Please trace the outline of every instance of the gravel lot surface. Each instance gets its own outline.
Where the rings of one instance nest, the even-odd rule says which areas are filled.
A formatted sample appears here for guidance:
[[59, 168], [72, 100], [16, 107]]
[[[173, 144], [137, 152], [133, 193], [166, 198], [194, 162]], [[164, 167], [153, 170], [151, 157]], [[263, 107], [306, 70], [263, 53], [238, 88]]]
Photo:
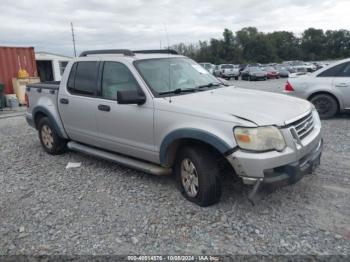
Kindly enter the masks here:
[[[220, 204], [206, 208], [201, 208], [185, 200], [177, 190], [173, 177], [155, 177], [78, 153], [71, 152], [58, 156], [50, 156], [42, 150], [36, 132], [27, 125], [23, 117], [15, 117], [0, 119], [0, 255], [9, 254], [190, 254], [350, 254], [350, 116], [341, 116], [333, 120], [323, 121], [325, 145], [321, 165], [315, 174], [307, 176], [294, 186], [285, 187], [261, 200], [256, 206], [252, 206], [247, 199], [250, 188], [228, 177], [224, 182], [224, 192]], [[267, 83], [283, 84], [285, 80], [273, 80], [266, 82], [256, 82], [262, 90]], [[67, 162], [82, 162], [81, 167], [66, 170]], [[233, 81], [238, 86], [249, 82]]]

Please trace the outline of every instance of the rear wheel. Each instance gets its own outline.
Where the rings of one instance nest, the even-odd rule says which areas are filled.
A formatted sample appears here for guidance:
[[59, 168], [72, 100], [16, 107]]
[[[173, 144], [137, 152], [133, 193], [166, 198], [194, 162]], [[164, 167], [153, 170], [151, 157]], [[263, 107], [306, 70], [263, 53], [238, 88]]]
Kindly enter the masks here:
[[236, 75], [235, 80], [239, 80], [239, 77], [237, 76]]
[[219, 177], [219, 168], [216, 160], [211, 153], [205, 146], [199, 145], [184, 147], [180, 152], [176, 160], [175, 167], [175, 172], [182, 194], [190, 201], [204, 207], [217, 203], [220, 199], [221, 195], [221, 181]]
[[320, 94], [313, 96], [310, 100], [310, 102], [314, 104], [319, 114], [322, 119], [327, 119], [333, 117], [337, 114], [338, 110], [338, 104], [335, 98], [330, 95], [326, 94]]
[[42, 145], [42, 146], [46, 152], [53, 155], [60, 154], [64, 152], [66, 148], [66, 140], [58, 136], [58, 135], [49, 118], [45, 117], [44, 117], [39, 120], [38, 125], [39, 138]]

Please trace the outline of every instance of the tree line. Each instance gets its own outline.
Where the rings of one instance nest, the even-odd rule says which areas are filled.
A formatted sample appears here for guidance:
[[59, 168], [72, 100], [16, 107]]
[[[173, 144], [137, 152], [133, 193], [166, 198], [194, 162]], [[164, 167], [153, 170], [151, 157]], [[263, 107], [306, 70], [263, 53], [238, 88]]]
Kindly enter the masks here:
[[292, 60], [317, 61], [350, 57], [350, 31], [346, 30], [326, 30], [311, 28], [307, 29], [299, 36], [287, 31], [276, 31], [269, 33], [260, 32], [254, 27], [245, 27], [235, 33], [228, 29], [224, 29], [223, 36], [220, 40], [213, 38], [208, 41], [200, 41], [196, 44], [188, 44], [180, 43], [172, 46], [173, 49], [186, 56], [190, 57], [198, 62], [210, 62], [214, 64], [231, 63], [260, 63], [279, 62]]

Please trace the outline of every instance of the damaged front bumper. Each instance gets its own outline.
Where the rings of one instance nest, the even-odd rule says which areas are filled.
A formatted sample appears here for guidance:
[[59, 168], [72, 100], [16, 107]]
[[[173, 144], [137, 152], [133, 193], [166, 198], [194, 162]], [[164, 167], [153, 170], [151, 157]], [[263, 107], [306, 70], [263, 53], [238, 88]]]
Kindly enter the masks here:
[[311, 138], [302, 145], [298, 145], [292, 146], [293, 143], [282, 152], [277, 152], [277, 151], [258, 154], [250, 153], [239, 150], [226, 157], [227, 159], [232, 165], [239, 177], [241, 177], [244, 184], [250, 185], [254, 186], [249, 196], [250, 200], [254, 201], [257, 194], [260, 188], [264, 188], [270, 191], [288, 185], [294, 184], [307, 174], [311, 174], [320, 163], [323, 146], [323, 142], [320, 132], [315, 132]]

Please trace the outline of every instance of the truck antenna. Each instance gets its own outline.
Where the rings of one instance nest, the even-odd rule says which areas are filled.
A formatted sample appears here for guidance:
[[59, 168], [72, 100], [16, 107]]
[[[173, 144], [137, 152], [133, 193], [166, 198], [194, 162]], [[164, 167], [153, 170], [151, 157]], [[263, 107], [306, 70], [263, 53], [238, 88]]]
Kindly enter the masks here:
[[76, 55], [76, 51], [75, 38], [73, 23], [72, 22], [70, 23], [71, 25], [72, 39], [73, 43], [74, 53], [74, 57], [78, 56]]

